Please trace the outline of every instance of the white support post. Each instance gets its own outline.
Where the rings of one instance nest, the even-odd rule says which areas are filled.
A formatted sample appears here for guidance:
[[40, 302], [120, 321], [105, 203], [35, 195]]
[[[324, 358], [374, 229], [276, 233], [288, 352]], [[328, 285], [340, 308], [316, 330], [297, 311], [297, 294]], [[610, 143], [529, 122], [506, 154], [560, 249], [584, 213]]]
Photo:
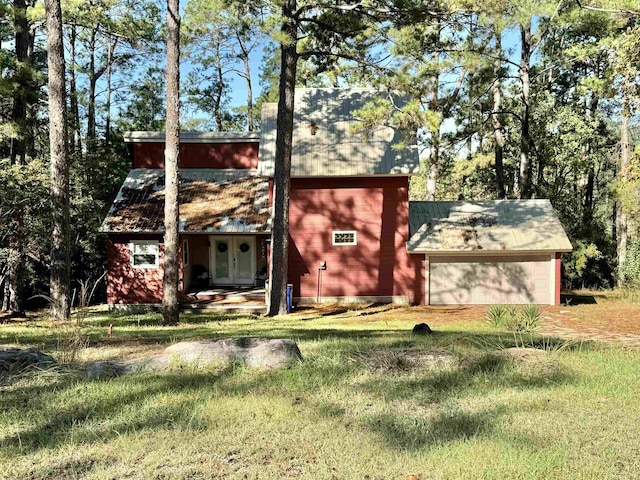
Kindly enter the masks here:
[[550, 289], [550, 300], [549, 305], [555, 305], [556, 295], [556, 262], [555, 253], [551, 255], [550, 266], [550, 283], [549, 281]]

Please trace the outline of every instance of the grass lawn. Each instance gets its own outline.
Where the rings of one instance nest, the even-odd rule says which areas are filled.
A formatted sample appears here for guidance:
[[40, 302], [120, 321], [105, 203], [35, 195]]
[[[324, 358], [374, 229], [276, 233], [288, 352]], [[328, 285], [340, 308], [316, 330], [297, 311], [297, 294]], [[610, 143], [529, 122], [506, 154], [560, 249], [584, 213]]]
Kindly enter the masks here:
[[[314, 311], [273, 319], [244, 316], [184, 315], [181, 325], [161, 328], [158, 315], [126, 316], [94, 311], [81, 332], [89, 338], [89, 346], [80, 351], [76, 364], [95, 359], [133, 357], [154, 352], [183, 339], [254, 335], [297, 340], [305, 360], [283, 371], [250, 370], [236, 365], [196, 371], [185, 367], [160, 374], [142, 374], [107, 380], [86, 381], [68, 368], [25, 374], [0, 385], [0, 478], [216, 478], [395, 479], [640, 478], [640, 351], [605, 344], [545, 341], [556, 367], [527, 368], [502, 360], [490, 352], [513, 344], [513, 337], [483, 323], [481, 310], [374, 307], [358, 311], [332, 310]], [[68, 327], [53, 327], [45, 321], [0, 325], [0, 344], [32, 345], [64, 358], [69, 349], [60, 350], [61, 337], [68, 336]], [[461, 362], [439, 368], [429, 364], [429, 354], [454, 356]], [[429, 337], [411, 335], [413, 324], [425, 321], [436, 331]], [[588, 318], [588, 305], [579, 306], [580, 318]], [[111, 340], [105, 335], [109, 324], [114, 326]]]

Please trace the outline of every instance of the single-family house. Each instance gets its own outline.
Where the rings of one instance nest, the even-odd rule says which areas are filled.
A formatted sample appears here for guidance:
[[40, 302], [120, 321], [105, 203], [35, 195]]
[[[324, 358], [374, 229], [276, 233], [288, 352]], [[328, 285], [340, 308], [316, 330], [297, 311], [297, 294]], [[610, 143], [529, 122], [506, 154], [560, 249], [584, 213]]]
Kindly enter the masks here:
[[[290, 241], [288, 269], [295, 302], [334, 301], [367, 301], [421, 304], [523, 303], [558, 304], [560, 288], [560, 253], [571, 251], [571, 245], [548, 200], [513, 200], [466, 202], [409, 202], [409, 179], [419, 171], [418, 149], [401, 140], [400, 132], [385, 124], [360, 132], [354, 131], [358, 110], [380, 93], [373, 89], [296, 89], [290, 203]], [[180, 141], [180, 193], [181, 289], [183, 293], [211, 288], [263, 284], [268, 270], [277, 109], [275, 104], [263, 105], [260, 133], [182, 133]], [[108, 236], [108, 303], [112, 305], [159, 304], [162, 298], [164, 179], [164, 134], [157, 132], [130, 132], [125, 137], [133, 167], [122, 186], [101, 228]]]

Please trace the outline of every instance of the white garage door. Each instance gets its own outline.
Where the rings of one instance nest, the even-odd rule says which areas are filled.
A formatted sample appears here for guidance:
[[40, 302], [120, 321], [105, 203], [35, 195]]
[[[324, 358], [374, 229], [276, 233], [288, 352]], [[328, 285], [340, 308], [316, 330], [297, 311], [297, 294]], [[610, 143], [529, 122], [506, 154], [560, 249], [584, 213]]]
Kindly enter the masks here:
[[477, 304], [549, 304], [551, 299], [551, 268], [550, 257], [545, 255], [511, 257], [507, 256], [449, 257], [429, 257], [429, 303], [433, 305]]

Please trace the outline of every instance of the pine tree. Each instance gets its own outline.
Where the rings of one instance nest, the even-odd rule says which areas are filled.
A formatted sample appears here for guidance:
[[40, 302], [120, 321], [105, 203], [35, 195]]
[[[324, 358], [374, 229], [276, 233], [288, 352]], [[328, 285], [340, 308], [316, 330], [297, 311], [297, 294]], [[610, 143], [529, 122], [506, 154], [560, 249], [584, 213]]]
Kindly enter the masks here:
[[60, 0], [45, 0], [48, 56], [49, 110], [49, 126], [51, 165], [52, 234], [50, 289], [50, 295], [52, 306], [52, 317], [56, 320], [70, 320], [70, 277], [69, 172], [67, 152], [65, 67], [62, 35], [62, 18]]
[[166, 78], [166, 110], [165, 165], [164, 260], [163, 299], [163, 325], [174, 324], [179, 320], [178, 292], [179, 272], [179, 244], [178, 237], [179, 215], [179, 174], [178, 170], [179, 160], [180, 127], [179, 122], [180, 102], [179, 93], [180, 71], [180, 23], [179, 0], [167, 0], [167, 55]]
[[296, 71], [298, 58], [297, 47], [298, 26], [294, 18], [294, 14], [296, 10], [296, 0], [284, 0], [282, 7], [282, 13], [283, 23], [281, 29], [282, 38], [281, 45], [281, 59], [275, 157], [274, 183], [273, 192], [272, 244], [270, 271], [270, 284], [267, 314], [271, 316], [286, 313], [286, 285], [288, 272], [289, 214], [291, 160], [293, 139], [293, 123]]

